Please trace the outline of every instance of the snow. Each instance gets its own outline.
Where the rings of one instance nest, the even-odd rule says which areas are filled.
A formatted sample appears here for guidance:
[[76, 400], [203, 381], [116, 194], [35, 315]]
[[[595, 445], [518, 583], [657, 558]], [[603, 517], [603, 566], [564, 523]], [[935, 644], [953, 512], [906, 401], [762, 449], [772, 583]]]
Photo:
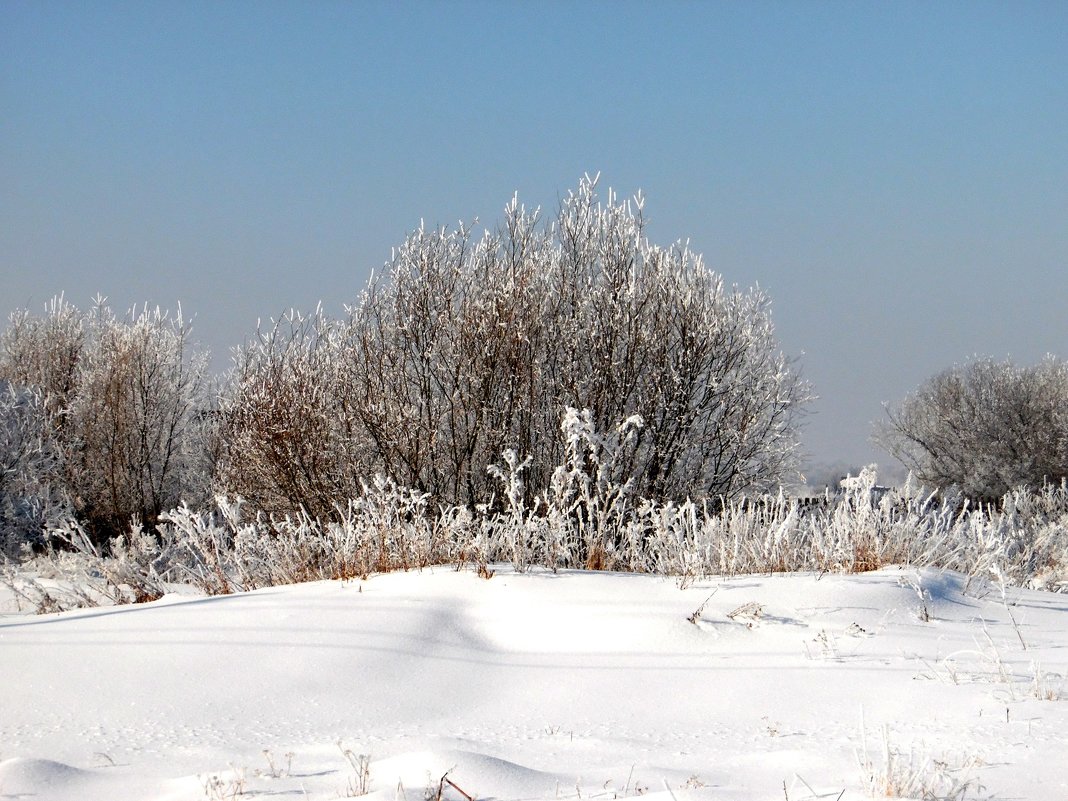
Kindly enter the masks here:
[[376, 576], [364, 582], [320, 582], [217, 597], [168, 596], [154, 603], [34, 616], [9, 612], [0, 616], [0, 799], [97, 799], [338, 798], [361, 791], [359, 754], [369, 756], [369, 799], [420, 801], [428, 792], [463, 801], [461, 790], [476, 799], [614, 799], [642, 794], [665, 801], [869, 798], [870, 773], [886, 771], [887, 753], [936, 788], [940, 762], [973, 798], [1068, 799], [1068, 596], [998, 587], [950, 572], [892, 568], [861, 575], [794, 574], [700, 581], [681, 590], [673, 579], [627, 574], [576, 572], [518, 574], [499, 566], [491, 579], [448, 569]]

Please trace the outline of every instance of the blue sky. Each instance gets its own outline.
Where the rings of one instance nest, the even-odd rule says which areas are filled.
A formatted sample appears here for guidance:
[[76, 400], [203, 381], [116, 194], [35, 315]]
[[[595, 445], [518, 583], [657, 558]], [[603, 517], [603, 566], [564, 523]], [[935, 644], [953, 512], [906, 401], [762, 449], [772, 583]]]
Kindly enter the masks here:
[[513, 193], [548, 210], [588, 171], [624, 195], [644, 191], [650, 237], [663, 245], [685, 237], [729, 283], [761, 286], [773, 297], [778, 336], [820, 394], [805, 430], [805, 447], [818, 461], [889, 462], [869, 441], [871, 422], [931, 374], [978, 354], [1034, 362], [1048, 352], [1068, 354], [1068, 3], [1043, 3], [670, 3], [15, 2], [0, 0], [0, 316], [24, 305], [37, 310], [56, 292], [83, 307], [99, 291], [120, 309], [145, 301], [195, 314], [197, 337], [226, 363], [228, 350], [286, 308], [341, 310], [417, 223], [494, 222]]

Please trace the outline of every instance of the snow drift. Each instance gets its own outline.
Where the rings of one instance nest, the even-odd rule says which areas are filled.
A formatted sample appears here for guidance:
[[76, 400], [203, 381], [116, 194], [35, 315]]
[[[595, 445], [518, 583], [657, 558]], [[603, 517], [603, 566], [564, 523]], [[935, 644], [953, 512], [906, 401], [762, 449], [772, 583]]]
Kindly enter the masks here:
[[500, 565], [492, 579], [446, 569], [288, 586], [218, 597], [171, 595], [149, 604], [0, 618], [0, 798], [67, 799], [337, 798], [364, 793], [379, 799], [504, 799], [617, 798], [645, 794], [671, 799], [863, 798], [892, 791], [904, 797], [1066, 798], [1068, 599], [1064, 595], [995, 586], [948, 571], [889, 569], [862, 575], [803, 574], [702, 580], [682, 589], [670, 579], [628, 574], [569, 572], [516, 573]]

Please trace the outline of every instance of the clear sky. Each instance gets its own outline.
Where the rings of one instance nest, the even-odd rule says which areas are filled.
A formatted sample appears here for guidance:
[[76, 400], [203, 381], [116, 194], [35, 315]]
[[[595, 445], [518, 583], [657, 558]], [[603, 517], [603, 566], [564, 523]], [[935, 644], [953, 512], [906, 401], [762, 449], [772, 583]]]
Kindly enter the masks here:
[[819, 393], [804, 433], [804, 446], [817, 462], [891, 462], [869, 440], [872, 420], [935, 372], [978, 354], [1032, 362], [1051, 352], [1068, 359], [1068, 2], [437, 3], [433, 2], [0, 2], [0, 316], [25, 305], [38, 311], [57, 292], [83, 307], [99, 292], [120, 309], [144, 302], [194, 313], [196, 337], [227, 363], [229, 349], [254, 332], [256, 323], [291, 307], [340, 313], [411, 228], [474, 219], [492, 223], [511, 196], [550, 209], [588, 171], [624, 195], [643, 190], [651, 238], [662, 245], [683, 237], [730, 283], [761, 286], [771, 295], [780, 339]]

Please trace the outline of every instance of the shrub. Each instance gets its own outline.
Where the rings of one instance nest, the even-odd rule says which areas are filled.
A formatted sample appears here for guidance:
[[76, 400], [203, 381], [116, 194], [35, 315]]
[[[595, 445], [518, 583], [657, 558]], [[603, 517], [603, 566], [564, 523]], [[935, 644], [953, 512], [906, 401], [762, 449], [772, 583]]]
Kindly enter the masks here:
[[190, 329], [179, 313], [175, 317], [147, 308], [121, 321], [100, 298], [90, 312], [82, 313], [59, 297], [50, 304], [43, 318], [17, 311], [0, 341], [0, 377], [15, 385], [28, 388], [41, 402], [50, 441], [62, 456], [58, 473], [77, 514], [97, 543], [124, 531], [134, 517], [151, 529], [163, 511], [177, 506], [183, 499], [199, 503], [209, 498], [205, 450], [205, 354], [190, 352]]
[[726, 497], [773, 487], [792, 474], [797, 453], [797, 425], [809, 390], [775, 343], [768, 298], [759, 291], [730, 288], [683, 244], [660, 249], [645, 240], [642, 201], [600, 203], [594, 180], [587, 179], [565, 199], [555, 220], [547, 224], [513, 200], [500, 227], [476, 239], [465, 226], [453, 231], [418, 229], [396, 250], [382, 277], [374, 278], [344, 321], [291, 315], [253, 341], [242, 354], [233, 399], [226, 411], [228, 449], [224, 469], [224, 488], [247, 497], [264, 510], [329, 514], [335, 499], [353, 496], [359, 477], [380, 471], [442, 503], [472, 506], [493, 495], [496, 480], [486, 470], [506, 448], [529, 459], [523, 488], [527, 502], [551, 484], [553, 465], [562, 464], [569, 449], [557, 422], [566, 407], [587, 410], [593, 429], [611, 432], [626, 420], [636, 421], [635, 435], [613, 461], [613, 482], [649, 498]]
[[876, 438], [885, 449], [909, 467], [921, 481], [938, 488], [956, 490], [973, 499], [995, 499], [1016, 488], [1040, 489], [1045, 483], [1058, 484], [1068, 476], [1068, 365], [1052, 357], [1035, 366], [1020, 368], [1009, 362], [982, 360], [944, 371], [928, 380], [896, 409], [888, 409], [887, 420], [880, 427]]
[[254, 509], [273, 514], [305, 512], [319, 519], [336, 518], [337, 504], [360, 495], [362, 477], [375, 474], [367, 436], [353, 408], [368, 391], [351, 374], [352, 359], [343, 336], [343, 324], [328, 319], [318, 310], [311, 317], [290, 313], [247, 344], [239, 354], [233, 382], [221, 413], [219, 483], [228, 492], [241, 494]]
[[61, 454], [52, 438], [42, 396], [28, 389], [19, 389], [5, 381], [0, 381], [0, 556], [17, 557], [25, 546], [38, 551], [44, 544], [47, 530], [63, 525], [71, 513], [69, 498], [63, 490], [61, 478], [62, 466]]

